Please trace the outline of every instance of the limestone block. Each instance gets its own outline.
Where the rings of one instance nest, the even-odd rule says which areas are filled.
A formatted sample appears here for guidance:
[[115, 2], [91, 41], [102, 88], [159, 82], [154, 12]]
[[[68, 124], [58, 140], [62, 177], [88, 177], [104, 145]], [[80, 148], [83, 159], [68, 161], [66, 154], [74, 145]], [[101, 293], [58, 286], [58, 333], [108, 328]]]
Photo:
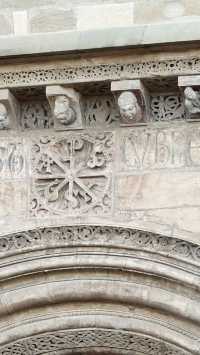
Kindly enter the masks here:
[[118, 194], [117, 205], [119, 210], [140, 210], [169, 209], [174, 209], [187, 206], [189, 207], [200, 206], [199, 173], [197, 172], [174, 172], [165, 172], [167, 173], [157, 172], [157, 173], [123, 176], [118, 176], [117, 181], [117, 188]]
[[50, 86], [46, 88], [46, 94], [50, 104], [53, 113], [54, 119], [54, 125], [56, 129], [61, 130], [74, 129], [78, 129], [83, 128], [82, 119], [82, 107], [81, 96], [77, 91], [72, 88], [67, 88], [59, 85], [57, 86]]
[[26, 35], [28, 31], [28, 26], [27, 11], [25, 10], [23, 11], [13, 11], [14, 30], [15, 35]]
[[0, 184], [0, 224], [3, 223], [3, 218], [7, 217], [8, 216], [12, 217], [13, 216], [21, 216], [25, 217], [26, 215], [27, 201], [27, 185], [26, 181], [20, 180], [16, 181], [12, 181], [6, 180], [8, 181], [2, 181], [1, 179]]
[[13, 33], [13, 25], [12, 16], [12, 12], [8, 9], [9, 10], [0, 11], [0, 35], [8, 35]]
[[184, 0], [161, 0], [157, 1], [151, 0], [135, 0], [135, 16], [134, 21], [136, 24], [141, 23], [145, 24], [156, 23], [178, 21], [178, 22], [183, 21], [187, 21], [198, 20], [200, 13], [200, 4], [198, 0], [190, 0], [192, 1]]
[[119, 27], [126, 26], [130, 26], [133, 24], [134, 4], [133, 2], [122, 4], [111, 4], [107, 5], [107, 4], [88, 6], [81, 6], [76, 9], [77, 19], [77, 30], [84, 30], [100, 28]]
[[1, 89], [0, 92], [0, 129], [14, 129], [18, 127], [19, 123], [19, 117], [20, 111], [19, 106], [17, 101], [10, 91], [11, 90], [5, 89]]
[[42, 8], [32, 9], [29, 13], [29, 24], [30, 32], [36, 33], [43, 32], [54, 32], [67, 30], [71, 30], [76, 28], [76, 18], [74, 13], [72, 9], [68, 9], [49, 7], [47, 8]]
[[183, 231], [187, 231], [191, 233], [199, 234], [200, 208], [198, 207], [180, 207], [182, 208], [163, 209], [159, 209], [151, 210], [146, 213], [146, 219], [150, 222], [155, 222], [158, 224], [171, 226], [172, 229], [174, 229], [174, 234], [180, 235], [182, 236], [183, 235]]

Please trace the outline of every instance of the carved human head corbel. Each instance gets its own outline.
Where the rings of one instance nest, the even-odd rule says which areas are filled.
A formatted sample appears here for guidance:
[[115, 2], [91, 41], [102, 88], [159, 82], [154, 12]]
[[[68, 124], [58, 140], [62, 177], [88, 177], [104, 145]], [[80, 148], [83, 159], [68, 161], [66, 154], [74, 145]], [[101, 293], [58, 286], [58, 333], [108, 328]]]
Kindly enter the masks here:
[[19, 105], [17, 101], [10, 91], [11, 90], [5, 89], [1, 89], [0, 92], [0, 130], [7, 129], [14, 129], [18, 127], [19, 125], [19, 114], [20, 110], [19, 109]]
[[187, 118], [190, 120], [199, 120], [200, 118], [200, 75], [190, 75], [186, 76], [179, 76], [178, 79], [178, 85], [182, 94], [185, 110], [187, 114]]
[[123, 80], [119, 81], [115, 81], [111, 82], [111, 90], [114, 94], [115, 98], [117, 98], [117, 103], [120, 115], [120, 125], [127, 125], [144, 124], [149, 120], [150, 114], [150, 103], [148, 91], [141, 81], [142, 80]]
[[132, 92], [128, 91], [123, 91], [118, 98], [118, 104], [121, 117], [121, 118], [125, 123], [131, 121], [129, 122], [135, 123], [140, 122], [142, 117], [142, 111], [137, 99], [136, 95]]
[[60, 130], [74, 129], [78, 129], [82, 128], [82, 120], [81, 99], [80, 94], [72, 88], [66, 88], [62, 86], [51, 86], [46, 88], [47, 97], [49, 101], [52, 111], [54, 122], [54, 127]]
[[10, 127], [10, 118], [8, 112], [8, 110], [5, 105], [6, 104], [0, 103], [0, 129], [9, 129]]
[[54, 115], [58, 121], [59, 122], [64, 125], [69, 125], [75, 122], [76, 118], [76, 113], [72, 103], [69, 97], [65, 95], [60, 95], [55, 98], [54, 111]]
[[200, 113], [200, 92], [195, 91], [192, 87], [186, 87], [184, 91], [184, 100], [185, 106], [188, 112], [193, 115], [194, 114]]

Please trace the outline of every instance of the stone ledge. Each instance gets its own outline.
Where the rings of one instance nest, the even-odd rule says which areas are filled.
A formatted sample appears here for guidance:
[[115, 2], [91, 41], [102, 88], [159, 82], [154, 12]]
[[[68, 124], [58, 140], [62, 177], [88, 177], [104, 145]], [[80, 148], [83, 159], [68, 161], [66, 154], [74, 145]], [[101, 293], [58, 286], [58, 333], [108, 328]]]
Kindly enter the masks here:
[[185, 42], [200, 41], [200, 21], [197, 20], [192, 22], [179, 22], [168, 25], [170, 23], [164, 24], [134, 26], [123, 28], [113, 28], [98, 30], [80, 31], [65, 31], [57, 33], [34, 34], [22, 36], [1, 36], [1, 42], [0, 57], [10, 56], [29, 55], [49, 53], [53, 54], [65, 52], [71, 52], [96, 49], [125, 47], [138, 46], [143, 46], [157, 44], [178, 43]]

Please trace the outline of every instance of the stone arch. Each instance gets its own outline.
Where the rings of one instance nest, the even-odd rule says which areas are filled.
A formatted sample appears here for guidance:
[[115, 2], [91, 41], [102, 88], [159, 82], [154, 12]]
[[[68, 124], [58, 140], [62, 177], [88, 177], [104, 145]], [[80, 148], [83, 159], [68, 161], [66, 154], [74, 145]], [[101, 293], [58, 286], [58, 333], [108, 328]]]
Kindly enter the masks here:
[[[104, 226], [85, 225], [41, 228], [35, 229], [7, 235], [0, 238], [0, 276], [1, 286], [0, 319], [0, 354], [4, 355], [25, 353], [35, 354], [52, 353], [69, 353], [73, 350], [79, 352], [81, 347], [82, 353], [96, 349], [95, 351], [112, 351], [127, 354], [134, 351], [139, 354], [147, 353], [158, 354], [200, 354], [199, 334], [200, 328], [199, 291], [199, 282], [200, 246], [183, 240], [134, 229]], [[108, 338], [113, 340], [106, 344]], [[80, 339], [86, 339], [82, 343]]]

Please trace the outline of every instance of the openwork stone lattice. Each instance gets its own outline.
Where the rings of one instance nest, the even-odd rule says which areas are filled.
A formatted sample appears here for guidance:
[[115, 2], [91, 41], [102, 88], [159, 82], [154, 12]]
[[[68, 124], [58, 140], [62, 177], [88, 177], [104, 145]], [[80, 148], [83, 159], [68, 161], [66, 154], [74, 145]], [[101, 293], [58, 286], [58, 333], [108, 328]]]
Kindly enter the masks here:
[[183, 102], [181, 96], [173, 95], [160, 95], [156, 96], [152, 96], [151, 99], [151, 112], [152, 118], [150, 118], [154, 121], [168, 121], [178, 119], [183, 119], [187, 116], [186, 115]]
[[80, 246], [102, 246], [100, 245], [115, 247], [119, 247], [131, 249], [148, 251], [169, 257], [187, 261], [188, 263], [195, 264], [200, 264], [200, 246], [195, 244], [178, 239], [159, 235], [152, 233], [125, 228], [94, 226], [76, 226], [72, 227], [68, 226], [56, 227], [39, 229], [13, 234], [8, 235], [0, 238], [0, 257], [6, 257], [6, 255], [19, 253], [26, 250], [31, 250], [51, 247]]
[[98, 348], [118, 349], [124, 352], [127, 350], [139, 352], [143, 354], [158, 355], [189, 355], [189, 353], [172, 344], [151, 337], [138, 334], [128, 331], [124, 331], [105, 329], [93, 329], [84, 329], [63, 331], [52, 333], [48, 333], [21, 340], [4, 347], [0, 351], [0, 355], [20, 355], [29, 354], [33, 355], [44, 354], [55, 354], [56, 351], [67, 350]]
[[111, 173], [113, 134], [108, 132], [93, 135], [85, 133], [76, 135], [70, 134], [54, 137], [44, 137], [32, 144], [32, 166], [34, 179], [31, 198], [32, 202], [31, 212], [32, 216], [43, 216], [46, 214], [51, 214], [58, 215], [62, 214], [71, 215], [82, 213], [102, 214], [111, 212], [111, 196], [112, 182]]
[[53, 120], [52, 120], [50, 108], [47, 102], [43, 101], [39, 101], [35, 102], [26, 102], [22, 104], [21, 109], [21, 124], [24, 129], [28, 128], [29, 129], [36, 129], [51, 128], [53, 125]]
[[86, 126], [96, 127], [97, 126], [114, 126], [119, 125], [119, 122], [120, 118], [116, 103], [113, 96], [109, 95], [105, 96], [101, 95], [97, 96], [91, 96], [86, 99], [85, 100], [85, 116]]
[[151, 61], [147, 61], [135, 63], [119, 64], [100, 64], [94, 65], [68, 66], [64, 65], [54, 68], [43, 67], [45, 68], [35, 69], [31, 66], [30, 69], [22, 70], [5, 71], [0, 73], [0, 87], [8, 87], [36, 85], [47, 84], [59, 84], [68, 82], [71, 83], [82, 81], [98, 81], [125, 78], [149, 77], [149, 73], [162, 75], [163, 73], [167, 74], [200, 73], [200, 58], [196, 57], [186, 58]]

